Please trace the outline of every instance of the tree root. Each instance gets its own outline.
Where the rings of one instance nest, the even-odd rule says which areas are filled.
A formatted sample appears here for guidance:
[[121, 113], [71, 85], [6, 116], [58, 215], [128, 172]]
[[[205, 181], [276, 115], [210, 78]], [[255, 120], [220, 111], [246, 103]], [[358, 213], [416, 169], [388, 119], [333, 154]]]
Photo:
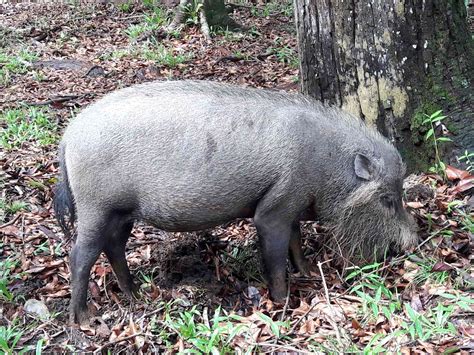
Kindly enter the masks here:
[[[217, 26], [233, 30], [242, 28], [228, 15], [228, 10], [224, 4], [223, 0], [199, 0], [200, 5], [198, 9], [200, 26], [202, 32], [206, 39], [207, 40], [211, 40], [211, 35], [210, 26]], [[188, 9], [192, 4], [192, 0], [180, 0], [179, 4], [176, 8], [174, 17], [170, 25], [165, 29], [167, 33], [175, 31], [179, 32], [183, 29], [186, 22]]]

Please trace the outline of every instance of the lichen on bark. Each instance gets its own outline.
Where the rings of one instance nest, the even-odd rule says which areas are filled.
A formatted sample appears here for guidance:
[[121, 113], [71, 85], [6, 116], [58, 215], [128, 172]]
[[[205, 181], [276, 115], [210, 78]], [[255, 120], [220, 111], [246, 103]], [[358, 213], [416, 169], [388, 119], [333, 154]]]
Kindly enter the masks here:
[[422, 139], [425, 128], [421, 127], [422, 115], [434, 113], [433, 109], [443, 109], [443, 113], [450, 117], [445, 122], [451, 133], [454, 144], [444, 151], [446, 161], [452, 163], [455, 155], [465, 149], [474, 151], [473, 91], [469, 90], [474, 77], [474, 53], [472, 39], [467, 28], [463, 0], [425, 0], [421, 2], [409, 2], [398, 0], [375, 0], [370, 2], [334, 0], [295, 0], [298, 38], [300, 47], [302, 92], [327, 102], [338, 105], [376, 126], [381, 132], [389, 137], [406, 157], [410, 170], [419, 170], [429, 164], [432, 157], [430, 147]]

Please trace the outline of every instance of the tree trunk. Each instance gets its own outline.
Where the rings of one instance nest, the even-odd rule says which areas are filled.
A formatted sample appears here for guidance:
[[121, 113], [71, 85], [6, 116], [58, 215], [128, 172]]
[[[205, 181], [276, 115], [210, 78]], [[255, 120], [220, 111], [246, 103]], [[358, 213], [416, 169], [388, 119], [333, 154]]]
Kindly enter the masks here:
[[441, 109], [448, 117], [439, 128], [447, 128], [453, 143], [442, 144], [445, 161], [453, 164], [455, 155], [474, 150], [474, 115], [472, 83], [474, 74], [474, 48], [467, 24], [464, 0], [426, 0], [422, 1], [400, 0], [295, 0], [295, 8], [301, 65], [301, 81], [303, 93], [342, 107], [373, 125], [396, 144], [411, 170], [426, 169], [432, 162], [433, 142], [423, 140], [427, 129], [421, 122], [425, 116]]
[[239, 28], [239, 25], [231, 18], [223, 0], [180, 0], [176, 10], [174, 18], [168, 29], [171, 30], [175, 30], [177, 29], [186, 22], [187, 15], [187, 7], [192, 6], [199, 6], [199, 17], [201, 28], [205, 36], [210, 39], [210, 27], [222, 28], [231, 30], [234, 29]]

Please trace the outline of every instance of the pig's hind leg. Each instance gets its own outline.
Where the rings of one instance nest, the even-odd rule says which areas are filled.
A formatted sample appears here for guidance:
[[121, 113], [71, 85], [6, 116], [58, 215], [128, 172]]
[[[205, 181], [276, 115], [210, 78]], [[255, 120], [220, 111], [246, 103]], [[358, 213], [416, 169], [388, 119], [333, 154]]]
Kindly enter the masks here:
[[115, 230], [111, 233], [110, 233], [108, 241], [104, 247], [104, 251], [111, 265], [118, 280], [119, 285], [122, 291], [130, 298], [132, 298], [137, 295], [138, 288], [134, 282], [127, 263], [125, 250], [127, 241], [130, 235], [133, 226], [133, 222], [124, 222], [119, 221]]
[[78, 209], [78, 217], [77, 236], [70, 254], [71, 286], [70, 319], [72, 323], [76, 323], [83, 324], [87, 322], [89, 317], [87, 305], [87, 294], [91, 268], [98, 258], [103, 249], [106, 240], [105, 236], [107, 232], [108, 226], [107, 220], [101, 213], [94, 209]]
[[120, 286], [125, 293], [130, 294], [134, 291], [134, 284], [125, 257], [125, 245], [131, 230], [133, 223], [125, 214], [118, 212], [104, 212], [99, 209], [88, 206], [88, 208], [78, 208], [78, 232], [75, 243], [72, 248], [70, 257], [71, 277], [72, 288], [71, 293], [70, 318], [71, 322], [82, 324], [87, 323], [89, 316], [87, 306], [87, 294], [91, 268], [94, 264], [102, 251], [106, 254], [119, 281]]

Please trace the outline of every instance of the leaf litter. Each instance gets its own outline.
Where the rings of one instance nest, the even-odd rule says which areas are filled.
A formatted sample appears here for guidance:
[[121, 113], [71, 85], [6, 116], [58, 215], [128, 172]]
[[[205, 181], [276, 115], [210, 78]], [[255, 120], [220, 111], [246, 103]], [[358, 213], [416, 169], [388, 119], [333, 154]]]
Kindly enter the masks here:
[[[416, 217], [422, 241], [410, 254], [373, 266], [343, 270], [337, 262], [337, 252], [326, 247], [327, 230], [316, 223], [302, 223], [305, 253], [312, 266], [309, 278], [291, 272], [289, 298], [285, 305], [274, 304], [270, 299], [262, 275], [255, 229], [249, 220], [241, 220], [207, 231], [195, 233], [167, 233], [142, 224], [135, 227], [127, 247], [127, 259], [140, 284], [140, 300], [129, 301], [121, 293], [106, 257], [101, 257], [92, 269], [89, 287], [91, 310], [94, 315], [91, 327], [69, 327], [67, 308], [70, 298], [68, 255], [71, 243], [62, 236], [52, 212], [52, 189], [58, 173], [55, 143], [42, 145], [28, 139], [12, 149], [1, 148], [2, 213], [0, 223], [0, 329], [19, 329], [23, 332], [11, 351], [40, 346], [45, 352], [66, 351], [116, 352], [121, 351], [157, 351], [177, 352], [193, 349], [202, 352], [225, 351], [250, 352], [396, 352], [405, 353], [472, 352], [474, 347], [472, 287], [474, 279], [473, 268], [472, 190], [474, 179], [469, 172], [447, 166], [447, 182], [433, 174], [411, 175], [405, 182], [406, 203]], [[0, 6], [1, 51], [12, 55], [23, 49], [35, 54], [36, 60], [22, 63], [27, 69], [25, 73], [9, 73], [8, 81], [0, 83], [0, 112], [28, 107], [41, 107], [58, 127], [51, 137], [56, 143], [62, 129], [79, 110], [110, 91], [144, 81], [174, 79], [200, 79], [224, 81], [243, 85], [296, 91], [298, 70], [277, 51], [284, 46], [287, 54], [297, 51], [292, 19], [279, 12], [260, 17], [248, 7], [237, 7], [232, 16], [249, 30], [238, 33], [220, 32], [208, 43], [196, 27], [186, 28], [178, 38], [159, 32], [132, 40], [125, 35], [128, 26], [140, 24], [149, 8], [135, 4], [131, 13], [112, 5], [96, 4], [90, 6], [17, 4]], [[183, 55], [184, 61], [166, 62], [149, 54], [159, 44], [174, 56]]]

